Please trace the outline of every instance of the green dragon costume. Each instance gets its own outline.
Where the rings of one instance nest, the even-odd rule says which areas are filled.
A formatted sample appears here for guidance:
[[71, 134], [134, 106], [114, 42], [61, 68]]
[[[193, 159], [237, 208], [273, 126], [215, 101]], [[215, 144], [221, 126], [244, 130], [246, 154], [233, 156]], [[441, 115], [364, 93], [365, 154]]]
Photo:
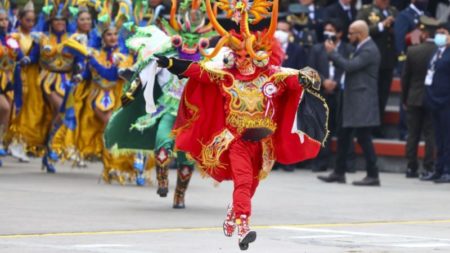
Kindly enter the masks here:
[[181, 96], [186, 82], [171, 74], [166, 69], [158, 69], [154, 58], [154, 54], [176, 57], [198, 62], [201, 58], [201, 54], [209, 45], [209, 38], [215, 35], [210, 25], [205, 25], [205, 8], [204, 3], [198, 0], [186, 0], [181, 3], [177, 14], [177, 0], [172, 0], [170, 21], [160, 19], [161, 29], [154, 25], [135, 28], [136, 34], [126, 41], [127, 48], [137, 53], [137, 62], [131, 71], [123, 74], [129, 81], [123, 98], [124, 106], [114, 113], [105, 131], [105, 145], [115, 153], [119, 152], [154, 153], [156, 164], [156, 171], [158, 183], [157, 193], [162, 197], [166, 197], [168, 193], [168, 167], [171, 159], [176, 157], [178, 169], [177, 183], [174, 197], [173, 208], [185, 208], [184, 195], [193, 172], [194, 163], [187, 160], [185, 153], [173, 151], [174, 141], [171, 131], [176, 118]]

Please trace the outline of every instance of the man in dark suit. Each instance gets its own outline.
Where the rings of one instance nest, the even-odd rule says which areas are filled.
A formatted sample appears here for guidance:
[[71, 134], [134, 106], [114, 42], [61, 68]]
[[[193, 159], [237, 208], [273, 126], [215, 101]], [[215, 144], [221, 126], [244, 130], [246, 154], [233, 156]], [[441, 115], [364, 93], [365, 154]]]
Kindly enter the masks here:
[[431, 112], [424, 104], [424, 99], [425, 87], [424, 83], [429, 63], [437, 48], [432, 38], [439, 23], [437, 20], [423, 16], [421, 18], [421, 37], [422, 43], [408, 48], [406, 61], [404, 65], [404, 69], [402, 75], [402, 102], [404, 107], [406, 107], [407, 121], [407, 126], [409, 130], [406, 147], [406, 157], [408, 161], [406, 175], [407, 178], [418, 178], [418, 173], [417, 149], [423, 131], [425, 142], [425, 156], [423, 166], [425, 170], [425, 174], [432, 172], [434, 161], [434, 135]]
[[[359, 12], [357, 18], [365, 21], [369, 26], [370, 35], [371, 37], [377, 45], [381, 55], [381, 61], [379, 73], [378, 86], [380, 118], [382, 120], [384, 113], [388, 98], [393, 77], [393, 72], [396, 65], [396, 56], [393, 25], [397, 14], [395, 7], [390, 6], [390, 0], [375, 0], [373, 4], [363, 6]], [[384, 136], [380, 127], [375, 133], [379, 138]]]
[[355, 19], [357, 14], [357, 11], [355, 7], [351, 4], [352, 0], [338, 0], [337, 2], [325, 8], [324, 15], [325, 20], [334, 19], [339, 20], [342, 24], [344, 33], [343, 40], [347, 41], [347, 32], [350, 25]]
[[425, 80], [426, 90], [426, 99], [427, 105], [431, 108], [437, 148], [437, 156], [435, 168], [435, 173], [421, 179], [426, 180], [433, 180], [437, 183], [450, 183], [450, 96], [450, 23], [445, 23], [437, 30], [434, 41], [438, 48], [434, 54], [430, 62]]
[[334, 172], [327, 176], [318, 176], [319, 179], [326, 182], [336, 182], [345, 183], [346, 159], [350, 145], [353, 140], [353, 134], [356, 134], [357, 140], [363, 150], [366, 163], [367, 176], [359, 181], [354, 181], [352, 185], [365, 186], [379, 186], [380, 184], [376, 162], [376, 157], [371, 134], [372, 128], [380, 124], [377, 87], [379, 66], [381, 59], [379, 51], [374, 41], [370, 38], [368, 24], [361, 20], [358, 20], [351, 24], [348, 34], [350, 43], [357, 44], [356, 49], [350, 59], [346, 59], [336, 52], [336, 45], [330, 41], [325, 41], [325, 46], [330, 58], [335, 65], [343, 69], [346, 73], [344, 86], [343, 109], [343, 117], [342, 128], [338, 134], [338, 146], [336, 164]]
[[[341, 92], [343, 86], [342, 82], [344, 73], [343, 69], [336, 66], [330, 60], [326, 51], [324, 43], [313, 45], [308, 58], [308, 66], [316, 69], [321, 77], [322, 83], [322, 87], [321, 92], [325, 99], [330, 110], [328, 123], [330, 132], [329, 139], [336, 134], [337, 128], [336, 124], [338, 120], [339, 103]], [[330, 40], [335, 43], [337, 52], [347, 59], [354, 50], [353, 46], [343, 41], [342, 42], [343, 31], [342, 24], [337, 20], [329, 20], [324, 23], [324, 36], [325, 40]], [[328, 167], [332, 154], [330, 147], [330, 142], [328, 139], [318, 156], [314, 161], [314, 165], [313, 172], [325, 171]]]

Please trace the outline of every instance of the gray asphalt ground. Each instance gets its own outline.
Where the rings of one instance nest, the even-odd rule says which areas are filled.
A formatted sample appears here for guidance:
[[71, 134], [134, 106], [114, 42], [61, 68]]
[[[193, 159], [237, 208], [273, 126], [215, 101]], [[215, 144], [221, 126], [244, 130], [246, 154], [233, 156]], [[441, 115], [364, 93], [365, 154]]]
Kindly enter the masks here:
[[[40, 171], [39, 160], [34, 159], [30, 164], [20, 164], [11, 158], [3, 158], [5, 164], [0, 169], [0, 253], [121, 253], [240, 252], [236, 237], [227, 238], [223, 235], [221, 226], [227, 206], [231, 198], [232, 186], [229, 182], [216, 186], [209, 179], [202, 179], [197, 172], [192, 179], [186, 198], [187, 206], [186, 210], [175, 210], [171, 208], [176, 171], [170, 171], [171, 188], [169, 198], [160, 198], [156, 193], [156, 185], [138, 187], [132, 184], [124, 185], [97, 183], [102, 168], [99, 163], [90, 164], [88, 169], [72, 169], [68, 163], [58, 167], [58, 174], [50, 175]], [[440, 185], [405, 179], [403, 174], [381, 174], [382, 186], [373, 188], [358, 188], [348, 184], [327, 184], [317, 181], [316, 174], [303, 170], [298, 170], [292, 173], [280, 171], [273, 172], [268, 179], [262, 182], [253, 201], [252, 227], [259, 234], [256, 241], [247, 252], [371, 252], [450, 252], [450, 184]], [[348, 175], [347, 181], [363, 178], [364, 172]]]

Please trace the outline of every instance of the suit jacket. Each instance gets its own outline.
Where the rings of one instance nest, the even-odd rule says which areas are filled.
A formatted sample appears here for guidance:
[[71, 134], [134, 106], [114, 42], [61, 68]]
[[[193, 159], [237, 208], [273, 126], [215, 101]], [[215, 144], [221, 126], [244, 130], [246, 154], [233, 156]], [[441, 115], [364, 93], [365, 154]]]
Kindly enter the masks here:
[[[330, 60], [323, 43], [314, 45], [310, 52], [308, 59], [308, 65], [318, 71], [318, 72], [321, 77], [322, 81], [329, 78], [329, 62]], [[341, 55], [346, 59], [348, 59], [354, 50], [354, 48], [351, 44], [341, 41], [338, 48], [337, 47], [337, 52]], [[341, 78], [344, 71], [341, 67], [335, 66], [335, 74], [333, 79], [340, 85]]]
[[324, 19], [325, 20], [334, 19], [338, 20], [342, 23], [343, 27], [343, 40], [347, 41], [347, 35], [348, 29], [350, 25], [355, 19], [357, 15], [357, 11], [355, 7], [352, 5], [350, 10], [352, 15], [351, 14], [352, 18], [350, 19], [346, 11], [342, 8], [342, 7], [338, 0], [337, 2], [325, 8]]
[[[394, 30], [393, 26], [389, 27], [385, 27], [380, 31], [379, 27], [379, 23], [383, 21], [387, 18], [384, 14], [382, 9], [378, 8], [376, 5], [372, 4], [373, 5], [366, 5], [358, 12], [357, 19], [366, 21], [369, 26], [370, 35], [371, 37], [377, 45], [381, 55], [381, 69], [394, 69], [396, 65], [397, 60], [397, 56], [395, 48], [395, 43]], [[386, 9], [388, 16], [392, 16], [395, 18], [397, 15], [397, 10], [393, 7], [389, 7]]]
[[282, 64], [283, 67], [286, 67], [296, 69], [300, 69], [307, 66], [307, 56], [306, 52], [303, 47], [297, 44], [293, 43], [288, 43], [288, 45], [285, 53], [286, 55], [284, 60]]
[[346, 73], [345, 86], [343, 96], [343, 118], [342, 127], [363, 127], [378, 126], [380, 123], [378, 99], [378, 76], [381, 57], [378, 48], [371, 38], [355, 51], [350, 59], [346, 59], [337, 52], [333, 52], [329, 54], [335, 65], [343, 69]]
[[424, 83], [430, 61], [434, 54], [437, 48], [433, 42], [427, 42], [414, 46], [408, 48], [407, 56], [401, 79], [402, 83], [402, 102], [409, 106], [422, 106], [424, 101], [424, 97], [425, 87]]
[[433, 78], [432, 85], [426, 87], [427, 100], [432, 107], [432, 108], [437, 110], [442, 107], [450, 104], [450, 47], [447, 47], [440, 58], [435, 62], [435, 72]]
[[407, 34], [413, 30], [418, 26], [419, 22], [420, 15], [410, 7], [408, 7], [402, 11], [398, 14], [394, 24], [395, 40], [395, 44], [397, 55], [400, 55], [406, 51], [406, 45], [405, 38]]

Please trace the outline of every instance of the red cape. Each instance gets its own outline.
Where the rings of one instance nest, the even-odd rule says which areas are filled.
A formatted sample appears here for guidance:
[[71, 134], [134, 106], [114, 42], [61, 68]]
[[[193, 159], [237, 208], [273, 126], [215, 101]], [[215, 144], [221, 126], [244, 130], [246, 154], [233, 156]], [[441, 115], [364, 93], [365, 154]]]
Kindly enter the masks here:
[[[186, 152], [197, 161], [200, 167], [217, 181], [231, 180], [228, 155], [227, 149], [220, 155], [220, 167], [207, 168], [202, 160], [202, 149], [211, 142], [214, 137], [225, 129], [228, 106], [226, 94], [222, 89], [223, 85], [230, 85], [233, 77], [239, 74], [228, 71], [220, 71], [213, 73], [202, 65], [194, 62], [183, 75], [189, 78], [183, 94], [179, 108], [177, 119], [174, 126], [174, 132], [176, 136], [175, 145], [176, 149]], [[298, 80], [297, 72], [292, 70], [288, 73], [284, 73], [282, 68], [271, 67], [266, 74], [278, 76], [272, 80], [279, 90], [273, 101], [276, 113], [273, 119], [277, 125], [275, 133], [269, 137], [273, 145], [272, 154], [268, 157], [284, 164], [290, 164], [313, 158], [317, 155], [320, 149], [321, 142], [313, 139], [305, 134], [293, 133], [293, 127], [297, 112], [304, 91]]]

